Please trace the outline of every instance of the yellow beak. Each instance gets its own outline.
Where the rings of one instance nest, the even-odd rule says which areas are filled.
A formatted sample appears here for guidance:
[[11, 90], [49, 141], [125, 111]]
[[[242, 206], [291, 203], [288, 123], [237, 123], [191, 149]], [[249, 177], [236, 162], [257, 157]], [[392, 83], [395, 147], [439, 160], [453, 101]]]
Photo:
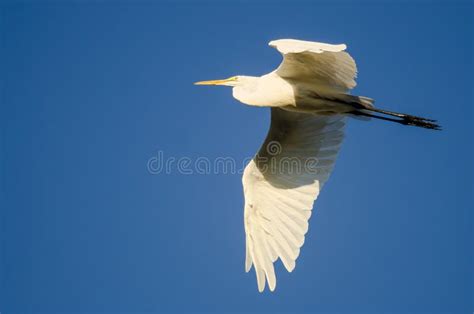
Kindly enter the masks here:
[[195, 82], [194, 85], [225, 85], [228, 83], [236, 80], [236, 77], [230, 77], [230, 78], [218, 80], [212, 80]]

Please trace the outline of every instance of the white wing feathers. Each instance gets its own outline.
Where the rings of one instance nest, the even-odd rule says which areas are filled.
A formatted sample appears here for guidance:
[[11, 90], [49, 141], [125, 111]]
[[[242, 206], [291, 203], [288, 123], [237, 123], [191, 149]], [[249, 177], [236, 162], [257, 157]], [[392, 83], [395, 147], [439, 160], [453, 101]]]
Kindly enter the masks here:
[[256, 273], [259, 292], [264, 290], [266, 280], [271, 291], [277, 287], [273, 264], [279, 257], [289, 273], [293, 270], [307, 231], [313, 203], [332, 170], [343, 137], [344, 117], [339, 115], [329, 117], [298, 113], [272, 107], [270, 130], [262, 147], [254, 159], [247, 165], [242, 179], [245, 197], [244, 221], [246, 234], [246, 263], [245, 267], [247, 272], [254, 266]]
[[269, 45], [277, 49], [283, 56], [283, 61], [275, 72], [284, 79], [304, 81], [320, 87], [330, 89], [341, 92], [344, 92], [356, 86], [355, 79], [357, 75], [357, 70], [355, 62], [351, 56], [345, 51], [346, 47], [344, 44], [336, 45], [289, 39], [270, 41]]

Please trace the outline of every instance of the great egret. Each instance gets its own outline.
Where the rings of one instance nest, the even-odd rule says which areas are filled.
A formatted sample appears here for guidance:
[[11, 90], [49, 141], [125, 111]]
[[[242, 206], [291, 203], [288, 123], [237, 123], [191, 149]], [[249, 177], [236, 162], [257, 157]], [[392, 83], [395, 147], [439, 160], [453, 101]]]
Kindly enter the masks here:
[[277, 69], [260, 77], [244, 76], [234, 76], [226, 79], [196, 82], [197, 85], [223, 85], [233, 87], [233, 97], [247, 105], [271, 108], [271, 125], [264, 143], [254, 158], [246, 167], [242, 179], [245, 199], [244, 220], [246, 236], [246, 257], [245, 268], [247, 273], [254, 265], [259, 292], [264, 290], [266, 280], [271, 291], [277, 286], [273, 263], [279, 258], [289, 273], [293, 270], [308, 228], [308, 222], [314, 202], [332, 170], [342, 140], [346, 116], [359, 116], [366, 119], [375, 118], [431, 129], [440, 129], [434, 120], [378, 109], [373, 106], [373, 99], [347, 94], [356, 84], [355, 80], [357, 71], [355, 61], [345, 50], [347, 46], [288, 39], [281, 39], [268, 43], [283, 55], [283, 61]]

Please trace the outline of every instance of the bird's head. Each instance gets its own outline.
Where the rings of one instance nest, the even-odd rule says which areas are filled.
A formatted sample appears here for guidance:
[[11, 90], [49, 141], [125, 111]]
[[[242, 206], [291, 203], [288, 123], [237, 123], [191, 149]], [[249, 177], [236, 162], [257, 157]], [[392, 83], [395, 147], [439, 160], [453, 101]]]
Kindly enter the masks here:
[[256, 91], [258, 90], [259, 82], [260, 77], [246, 76], [238, 75], [240, 76], [234, 76], [226, 79], [205, 81], [200, 81], [193, 84], [198, 85], [220, 85], [233, 87], [233, 97], [245, 104], [258, 106], [261, 102], [261, 98]]
[[215, 80], [201, 81], [193, 83], [196, 85], [218, 85], [229, 86], [233, 87], [240, 86], [246, 83], [247, 81], [246, 76], [232, 76], [232, 77], [225, 79]]

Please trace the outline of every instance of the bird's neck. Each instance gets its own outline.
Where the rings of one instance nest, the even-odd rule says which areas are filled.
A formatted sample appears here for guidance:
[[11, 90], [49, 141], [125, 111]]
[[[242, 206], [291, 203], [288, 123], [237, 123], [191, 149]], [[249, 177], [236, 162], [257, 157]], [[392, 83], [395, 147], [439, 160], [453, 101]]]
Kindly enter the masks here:
[[241, 81], [233, 89], [233, 97], [245, 104], [255, 106], [262, 106], [259, 95], [261, 77], [245, 76], [241, 77]]
[[284, 79], [272, 72], [272, 73], [267, 74], [260, 77], [245, 77], [244, 80], [233, 88], [233, 97], [245, 104], [253, 106], [266, 107], [274, 107], [290, 105], [294, 104], [294, 94], [292, 86]]

